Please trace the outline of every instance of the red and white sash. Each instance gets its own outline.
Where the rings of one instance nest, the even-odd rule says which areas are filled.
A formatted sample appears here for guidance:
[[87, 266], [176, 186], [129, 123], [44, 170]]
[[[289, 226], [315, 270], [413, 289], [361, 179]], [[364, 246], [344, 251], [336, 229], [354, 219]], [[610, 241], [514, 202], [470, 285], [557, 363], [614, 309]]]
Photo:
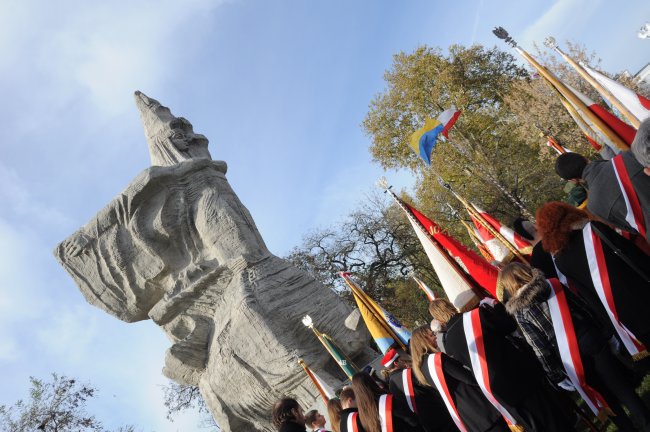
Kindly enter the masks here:
[[413, 413], [417, 413], [417, 409], [416, 404], [414, 388], [412, 376], [412, 369], [409, 368], [402, 371], [402, 382], [407, 403], [409, 408]]
[[463, 325], [473, 372], [476, 379], [483, 393], [486, 397], [501, 414], [509, 425], [516, 425], [517, 421], [496, 399], [492, 393], [489, 377], [483, 334], [479, 312], [479, 307], [469, 312], [463, 314]]
[[646, 227], [641, 205], [636, 192], [629, 176], [627, 169], [623, 160], [623, 154], [622, 153], [611, 159], [616, 177], [621, 190], [626, 207], [627, 213], [625, 219], [641, 236], [646, 237]]
[[346, 422], [346, 426], [347, 432], [359, 432], [359, 429], [357, 424], [358, 412], [353, 412], [348, 414]]
[[563, 286], [557, 279], [547, 280], [551, 288], [551, 292], [547, 303], [548, 305], [562, 363], [567, 374], [572, 383], [594, 414], [597, 416], [608, 406], [601, 394], [587, 384], [585, 376], [577, 339]]
[[380, 421], [381, 428], [381, 432], [393, 432], [392, 406], [392, 402], [393, 396], [389, 394], [385, 394], [380, 396], [378, 404], [378, 409]]
[[442, 368], [442, 353], [435, 353], [428, 356], [427, 362], [429, 371], [433, 379], [435, 385], [443, 400], [444, 401], [450, 415], [457, 427], [462, 432], [468, 432], [460, 417], [455, 404], [450, 394]]
[[643, 355], [646, 350], [646, 348], [623, 323], [620, 322], [613, 295], [604, 253], [600, 239], [592, 230], [591, 223], [587, 223], [583, 229], [583, 236], [586, 254], [590, 271], [592, 281], [598, 295], [616, 331], [627, 350], [633, 357]]

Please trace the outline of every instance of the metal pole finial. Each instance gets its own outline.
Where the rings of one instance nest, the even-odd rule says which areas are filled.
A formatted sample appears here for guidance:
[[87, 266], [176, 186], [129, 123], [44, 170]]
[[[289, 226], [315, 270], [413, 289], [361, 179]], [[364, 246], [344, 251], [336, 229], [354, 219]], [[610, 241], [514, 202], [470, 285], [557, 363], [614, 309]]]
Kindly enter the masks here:
[[544, 41], [544, 45], [551, 49], [555, 49], [558, 48], [558, 45], [555, 38], [551, 36], [548, 36]]
[[509, 36], [509, 34], [504, 28], [499, 26], [500, 27], [495, 27], [493, 30], [493, 34], [498, 37], [498, 38], [503, 40], [508, 44], [515, 48], [517, 47], [517, 43], [516, 42], [513, 38]]

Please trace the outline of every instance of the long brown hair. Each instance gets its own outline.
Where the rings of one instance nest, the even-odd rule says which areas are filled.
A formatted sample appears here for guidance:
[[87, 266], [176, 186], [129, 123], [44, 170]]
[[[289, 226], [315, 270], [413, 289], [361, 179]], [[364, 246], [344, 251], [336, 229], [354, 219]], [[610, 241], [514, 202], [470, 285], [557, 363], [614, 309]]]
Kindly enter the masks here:
[[331, 398], [327, 404], [328, 416], [330, 420], [330, 426], [333, 432], [340, 432], [340, 424], [341, 414], [342, 408], [340, 400], [336, 398]]
[[429, 305], [429, 312], [433, 318], [439, 321], [443, 326], [446, 325], [449, 320], [459, 313], [455, 306], [448, 300], [444, 298], [440, 298], [432, 301]]
[[536, 211], [536, 224], [539, 235], [541, 236], [543, 249], [548, 252], [554, 254], [565, 248], [569, 241], [570, 232], [582, 228], [578, 223], [589, 221], [589, 216], [586, 212], [566, 203], [560, 202], [549, 202]]
[[422, 326], [415, 329], [412, 333], [411, 338], [409, 343], [412, 360], [412, 369], [418, 381], [423, 385], [431, 387], [424, 375], [422, 369], [422, 365], [427, 354], [438, 351], [430, 342], [427, 338], [426, 334], [432, 330], [427, 326]]
[[353, 375], [352, 380], [352, 387], [354, 392], [359, 414], [359, 418], [363, 428], [367, 432], [381, 432], [381, 425], [379, 417], [378, 404], [379, 397], [384, 393], [369, 375], [363, 372], [360, 372]]
[[500, 270], [499, 280], [508, 296], [507, 298], [510, 298], [514, 296], [522, 286], [532, 281], [535, 276], [532, 268], [529, 266], [519, 262], [510, 263]]

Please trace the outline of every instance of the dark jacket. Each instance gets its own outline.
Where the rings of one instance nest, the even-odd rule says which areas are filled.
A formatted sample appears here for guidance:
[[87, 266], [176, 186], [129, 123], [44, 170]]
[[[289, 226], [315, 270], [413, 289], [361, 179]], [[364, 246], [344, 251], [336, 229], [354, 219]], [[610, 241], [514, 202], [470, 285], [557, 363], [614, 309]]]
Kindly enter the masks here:
[[307, 430], [305, 425], [290, 421], [282, 424], [280, 428], [279, 427], [279, 432], [306, 432]]
[[[457, 429], [445, 406], [444, 402], [436, 390], [430, 387], [426, 387], [418, 383], [418, 382], [411, 370], [415, 401], [415, 405], [416, 413], [412, 416], [418, 419], [421, 426], [426, 432], [455, 432]], [[403, 373], [404, 369], [399, 369], [392, 372], [389, 376], [389, 388], [395, 399], [400, 399], [401, 406], [408, 406], [407, 397], [404, 390], [403, 377]]]
[[[526, 339], [533, 349], [551, 382], [556, 384], [566, 378], [565, 372], [560, 355], [549, 308], [547, 302], [552, 290], [542, 272], [536, 272], [535, 278], [529, 283], [520, 288], [518, 292], [507, 302], [506, 309], [517, 321]], [[583, 357], [600, 351], [606, 344], [607, 338], [602, 327], [598, 323], [582, 300], [565, 288], [566, 297], [580, 350]]]
[[568, 204], [570, 204], [576, 207], [580, 206], [587, 198], [587, 191], [582, 185], [571, 182], [567, 182], [567, 183], [563, 191], [567, 193], [565, 200]]
[[[586, 181], [589, 194], [587, 208], [591, 213], [619, 228], [630, 232], [637, 233], [628, 223], [625, 219], [627, 212], [626, 205], [613, 168], [613, 161], [595, 161], [588, 164], [583, 171], [583, 180]], [[646, 227], [650, 228], [650, 176], [645, 175], [642, 165], [638, 163], [631, 152], [623, 152], [623, 160], [642, 208]], [[650, 232], [648, 228], [646, 240]]]
[[[614, 300], [620, 321], [648, 347], [650, 343], [650, 320], [647, 316], [647, 310], [650, 303], [650, 283], [637, 273], [626, 261], [633, 263], [635, 267], [646, 273], [650, 273], [650, 258], [646, 255], [631, 242], [618, 234], [606, 225], [598, 222], [591, 222], [593, 230], [598, 230], [603, 236], [602, 245]], [[555, 254], [555, 262], [559, 270], [574, 282], [579, 294], [598, 317], [603, 320], [608, 320], [606, 311], [597, 293], [592, 280], [584, 243], [582, 226], [576, 226], [575, 230], [571, 232], [568, 242], [561, 251]], [[607, 243], [609, 242], [619, 251], [619, 255]], [[622, 254], [626, 259], [620, 258]]]
[[[358, 411], [357, 408], [349, 408], [341, 410], [341, 416], [339, 428], [340, 432], [353, 432], [347, 428], [347, 422], [348, 416], [353, 413]], [[364, 430], [361, 424], [359, 417], [357, 415], [357, 420], [356, 422], [359, 432], [363, 432]]]
[[[465, 368], [462, 364], [445, 354], [441, 354], [442, 358], [441, 364], [446, 383], [459, 415], [469, 432], [480, 432], [484, 431], [503, 432], [510, 430], [500, 414], [484, 396], [471, 371]], [[428, 356], [423, 360], [422, 371], [433, 391], [437, 392], [432, 374], [436, 372], [429, 370]]]

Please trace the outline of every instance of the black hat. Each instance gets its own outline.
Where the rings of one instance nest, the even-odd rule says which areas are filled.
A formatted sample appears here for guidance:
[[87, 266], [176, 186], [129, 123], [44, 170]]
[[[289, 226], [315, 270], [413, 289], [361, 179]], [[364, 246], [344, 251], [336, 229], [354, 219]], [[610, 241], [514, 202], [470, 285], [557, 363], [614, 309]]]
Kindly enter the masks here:
[[577, 153], [564, 153], [557, 158], [555, 164], [555, 171], [562, 179], [569, 180], [578, 178], [582, 178], [582, 172], [588, 163], [588, 160], [583, 156]]

